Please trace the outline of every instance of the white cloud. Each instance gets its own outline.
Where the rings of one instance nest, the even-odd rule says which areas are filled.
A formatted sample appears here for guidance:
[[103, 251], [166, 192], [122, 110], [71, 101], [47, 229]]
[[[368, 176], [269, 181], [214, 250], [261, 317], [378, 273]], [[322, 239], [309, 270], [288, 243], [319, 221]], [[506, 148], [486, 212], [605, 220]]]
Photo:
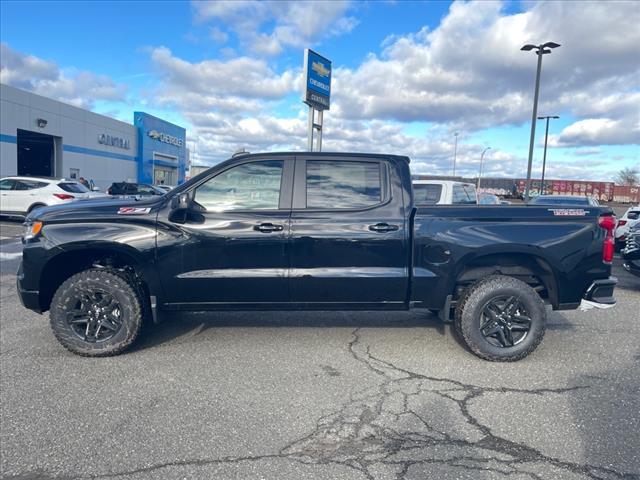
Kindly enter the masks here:
[[608, 118], [599, 118], [595, 119], [587, 119], [578, 121], [568, 126], [558, 135], [553, 135], [549, 136], [549, 145], [553, 147], [563, 147], [609, 145], [636, 144], [640, 143], [640, 121], [636, 121], [635, 125], [627, 123], [622, 120], [615, 120]]
[[229, 37], [227, 33], [221, 29], [215, 26], [210, 29], [210, 36], [213, 41], [217, 43], [225, 43], [227, 42]]
[[227, 95], [251, 98], [280, 98], [290, 92], [298, 80], [295, 72], [287, 71], [280, 75], [274, 72], [268, 65], [266, 61], [254, 59], [247, 57], [237, 57], [227, 61], [213, 60], [207, 60], [196, 63], [192, 63], [173, 56], [171, 51], [165, 47], [159, 47], [152, 50], [151, 58], [155, 65], [161, 72], [162, 81], [178, 91], [174, 93], [190, 92], [208, 95]]
[[[562, 2], [526, 3], [524, 13], [506, 14], [500, 2], [455, 2], [438, 27], [386, 38], [379, 54], [370, 53], [356, 68], [334, 67], [332, 109], [327, 115], [323, 145], [325, 150], [388, 152], [411, 155], [414, 172], [446, 174], [451, 172], [453, 149], [451, 131], [472, 132], [504, 125], [521, 125], [530, 122], [536, 56], [519, 50], [524, 43], [555, 41], [563, 45], [544, 57], [539, 113], [576, 118], [575, 123], [550, 140], [550, 146], [589, 146], [638, 143], [639, 79], [640, 9], [630, 2], [606, 3]], [[280, 70], [263, 60], [248, 57], [192, 63], [176, 57], [166, 48], [155, 49], [153, 59], [163, 78], [159, 99], [177, 108], [192, 125], [203, 160], [217, 162], [242, 146], [255, 151], [306, 149], [306, 113], [302, 105], [292, 114], [283, 114], [282, 99], [301, 90], [300, 70]], [[246, 2], [194, 3], [197, 18], [204, 22], [221, 22], [238, 34], [253, 56], [277, 54], [286, 46], [306, 46], [309, 39], [331, 34], [311, 19], [309, 2]], [[488, 155], [485, 171], [490, 175], [525, 175], [527, 158], [495, 148]], [[458, 172], [474, 177], [483, 146], [463, 143], [458, 146]], [[574, 174], [587, 163], [552, 163], [550, 173], [562, 178]], [[436, 126], [422, 138], [405, 132], [406, 125], [418, 121]], [[347, 24], [342, 31], [351, 29], [346, 5], [323, 2]], [[591, 162], [594, 171], [580, 174], [602, 177], [610, 168]], [[525, 136], [522, 141], [524, 151], [529, 139]]]
[[[387, 38], [381, 55], [371, 55], [356, 69], [335, 69], [335, 101], [346, 118], [385, 118], [403, 121], [451, 122], [469, 130], [493, 126], [524, 123], [530, 118], [536, 59], [535, 55], [518, 50], [524, 43], [554, 40], [563, 45], [543, 60], [540, 110], [544, 112], [560, 109], [582, 117], [606, 110], [615, 119], [632, 110], [638, 111], [637, 92], [639, 75], [640, 11], [633, 2], [586, 3], [582, 2], [547, 2], [534, 4], [524, 13], [504, 15], [499, 2], [456, 2], [438, 27], [432, 31], [424, 29], [416, 34]], [[610, 104], [616, 104], [616, 112], [611, 112]]]
[[357, 24], [356, 18], [345, 15], [350, 7], [350, 2], [343, 0], [326, 1], [320, 0], [315, 1], [249, 0], [236, 0], [234, 1], [196, 1], [192, 2], [196, 20], [200, 22], [220, 22], [234, 31], [242, 43], [251, 50], [262, 55], [277, 55], [288, 47], [303, 48], [325, 38], [350, 32]]
[[97, 100], [109, 100], [114, 101], [123, 100], [126, 92], [126, 87], [121, 84], [117, 84], [107, 76], [73, 69], [63, 70], [56, 64], [31, 55], [24, 54], [13, 49], [3, 41], [0, 45], [0, 82], [84, 108], [91, 108]]

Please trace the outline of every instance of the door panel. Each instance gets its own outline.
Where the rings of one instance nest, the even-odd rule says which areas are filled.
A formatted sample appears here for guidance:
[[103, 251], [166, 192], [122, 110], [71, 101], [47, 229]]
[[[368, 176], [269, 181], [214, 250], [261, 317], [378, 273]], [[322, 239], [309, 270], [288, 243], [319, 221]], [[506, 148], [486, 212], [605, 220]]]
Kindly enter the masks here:
[[15, 180], [11, 179], [3, 179], [0, 183], [0, 211], [15, 211], [14, 204], [15, 206], [14, 197], [15, 193], [13, 189], [15, 185]]
[[35, 188], [38, 182], [25, 180], [17, 180], [15, 184], [14, 189], [12, 192], [12, 210], [20, 212], [26, 212], [31, 205], [37, 201], [44, 201], [37, 194], [38, 189]]
[[[290, 196], [293, 173], [293, 161], [285, 160], [253, 161], [233, 166], [201, 184], [195, 191], [195, 205], [181, 221], [171, 221], [170, 212], [160, 213], [166, 220], [161, 222], [158, 238], [158, 263], [166, 293], [166, 302], [196, 304], [204, 308], [215, 305], [289, 302], [288, 275], [288, 239], [290, 228]], [[280, 177], [276, 179], [274, 172], [280, 170]]]
[[[393, 198], [391, 191], [401, 192], [401, 188], [395, 188], [398, 180], [384, 162], [373, 161], [367, 162], [327, 162], [309, 159], [298, 159], [296, 165], [296, 177], [294, 189], [294, 209], [291, 216], [291, 255], [290, 284], [292, 301], [317, 304], [348, 304], [356, 309], [380, 303], [399, 304], [405, 302], [408, 289], [408, 245], [402, 198]], [[376, 178], [380, 184], [378, 190], [374, 187]], [[326, 209], [318, 208], [323, 201]], [[351, 203], [358, 207], [349, 209]], [[371, 167], [377, 168], [378, 176]]]

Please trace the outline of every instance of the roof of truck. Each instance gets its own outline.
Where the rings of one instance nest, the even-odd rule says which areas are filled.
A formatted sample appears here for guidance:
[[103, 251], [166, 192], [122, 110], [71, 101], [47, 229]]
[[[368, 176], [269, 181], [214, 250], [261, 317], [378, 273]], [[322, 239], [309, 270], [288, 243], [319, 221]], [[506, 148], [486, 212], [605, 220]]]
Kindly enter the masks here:
[[377, 158], [398, 161], [410, 162], [410, 158], [406, 156], [389, 154], [373, 153], [361, 153], [339, 152], [318, 152], [296, 151], [290, 151], [286, 152], [274, 152], [246, 153], [235, 154], [232, 158], [234, 159], [259, 156], [298, 156], [326, 158], [331, 158], [336, 160], [345, 159], [348, 157], [363, 158]]

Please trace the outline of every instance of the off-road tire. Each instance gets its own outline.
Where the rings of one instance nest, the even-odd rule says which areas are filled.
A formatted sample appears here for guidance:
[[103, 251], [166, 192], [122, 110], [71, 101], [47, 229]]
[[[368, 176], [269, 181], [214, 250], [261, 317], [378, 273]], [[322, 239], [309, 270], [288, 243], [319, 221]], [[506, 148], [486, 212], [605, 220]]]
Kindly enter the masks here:
[[[516, 361], [522, 359], [534, 351], [542, 340], [546, 327], [546, 309], [544, 303], [536, 291], [524, 282], [516, 278], [500, 275], [491, 275], [475, 283], [468, 287], [458, 302], [455, 313], [454, 322], [454, 330], [459, 337], [472, 353], [483, 359], [491, 361]], [[521, 343], [508, 347], [499, 347], [492, 344], [484, 337], [480, 329], [480, 320], [484, 306], [492, 299], [502, 295], [514, 295], [523, 304], [531, 320], [530, 330]]]
[[[50, 309], [50, 325], [57, 340], [67, 349], [73, 353], [83, 356], [95, 357], [112, 356], [122, 353], [134, 343], [142, 327], [149, 315], [149, 300], [144, 295], [144, 290], [131, 274], [114, 269], [102, 268], [92, 268], [73, 275], [60, 285], [53, 297]], [[122, 314], [122, 326], [112, 338], [99, 343], [88, 342], [77, 336], [67, 322], [67, 313], [77, 300], [79, 290], [97, 288], [112, 295], [120, 305]]]

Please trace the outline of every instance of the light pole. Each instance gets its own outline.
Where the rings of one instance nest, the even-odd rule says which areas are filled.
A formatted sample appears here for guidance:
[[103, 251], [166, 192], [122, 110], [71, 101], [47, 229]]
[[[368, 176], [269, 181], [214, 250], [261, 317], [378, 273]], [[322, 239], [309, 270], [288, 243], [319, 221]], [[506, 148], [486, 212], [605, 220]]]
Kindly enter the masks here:
[[559, 119], [559, 116], [541, 116], [537, 117], [539, 120], [546, 119], [546, 125], [545, 138], [544, 147], [543, 162], [542, 173], [541, 184], [539, 192], [540, 194], [544, 194], [542, 190], [547, 191], [544, 187], [544, 182], [546, 162], [547, 145], [549, 126], [549, 119]]
[[540, 76], [541, 72], [542, 60], [542, 55], [551, 53], [552, 49], [559, 47], [561, 45], [554, 42], [548, 42], [540, 45], [535, 45], [529, 44], [525, 45], [520, 49], [523, 51], [529, 51], [534, 50], [538, 57], [536, 78], [533, 109], [531, 127], [531, 131], [529, 151], [527, 173], [525, 189], [525, 202], [528, 202], [530, 190], [532, 163], [537, 111], [539, 92]]
[[480, 166], [478, 179], [476, 189], [479, 191], [481, 183], [481, 179], [483, 166], [483, 158], [487, 150], [491, 149], [491, 147], [486, 147], [482, 152], [480, 160]]
[[455, 139], [454, 150], [453, 169], [453, 175], [455, 178], [456, 170], [456, 164], [457, 148], [457, 144], [458, 132], [456, 132], [454, 133]]

